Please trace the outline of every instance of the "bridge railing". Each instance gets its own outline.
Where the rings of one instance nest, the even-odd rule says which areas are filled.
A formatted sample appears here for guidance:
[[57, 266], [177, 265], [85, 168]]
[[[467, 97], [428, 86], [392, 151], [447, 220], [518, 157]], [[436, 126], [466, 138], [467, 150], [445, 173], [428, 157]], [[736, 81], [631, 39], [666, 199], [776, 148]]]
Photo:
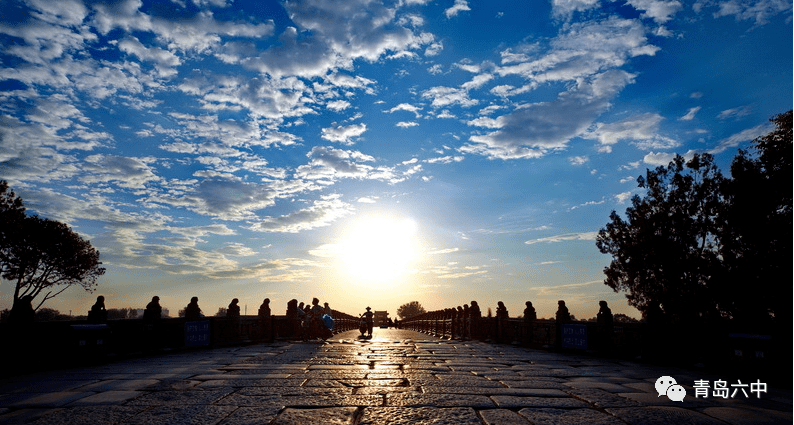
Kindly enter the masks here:
[[[90, 324], [85, 321], [70, 321], [36, 322], [23, 325], [0, 323], [0, 339], [3, 343], [3, 355], [9, 365], [35, 368], [45, 364], [49, 367], [79, 363], [100, 361], [110, 357], [195, 347], [207, 347], [299, 339], [303, 337], [299, 321], [285, 316], [240, 316], [236, 317], [206, 317], [190, 321], [183, 318], [164, 318], [151, 322], [133, 319], [112, 320], [99, 324]], [[334, 334], [358, 328], [359, 318], [333, 310]], [[0, 368], [0, 375], [14, 372], [14, 368]]]
[[[555, 320], [541, 319], [526, 321], [521, 318], [467, 317], [452, 313], [446, 310], [428, 312], [402, 321], [399, 327], [446, 339], [466, 339], [534, 346], [554, 347], [560, 345], [563, 335]], [[590, 335], [590, 348], [594, 350], [599, 343], [595, 337], [610, 338], [609, 345], [614, 348], [625, 348], [638, 345], [641, 325], [637, 322], [615, 325], [609, 335], [600, 334], [597, 322], [573, 322], [571, 325], [584, 326], [586, 335]]]

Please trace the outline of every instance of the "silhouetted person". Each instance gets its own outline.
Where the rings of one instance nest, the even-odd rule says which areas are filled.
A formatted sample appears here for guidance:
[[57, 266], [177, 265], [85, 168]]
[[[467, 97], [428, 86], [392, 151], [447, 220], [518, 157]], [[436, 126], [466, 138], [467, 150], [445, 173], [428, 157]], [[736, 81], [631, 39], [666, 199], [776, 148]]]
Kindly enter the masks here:
[[509, 317], [508, 312], [503, 302], [499, 301], [497, 306], [496, 315], [497, 318], [507, 319]]
[[262, 318], [270, 317], [271, 315], [271, 310], [269, 305], [270, 301], [269, 298], [265, 298], [261, 306], [259, 307], [258, 314], [259, 317]]
[[481, 317], [481, 311], [479, 306], [478, 305], [477, 301], [471, 301], [470, 313], [470, 317], [473, 319], [480, 319]]
[[479, 324], [482, 314], [479, 306], [477, 301], [471, 301], [470, 305], [471, 303], [469, 314], [469, 328], [470, 336], [475, 339], [480, 337], [480, 331]]
[[295, 336], [300, 329], [299, 314], [298, 301], [295, 299], [291, 299], [287, 304], [287, 308], [286, 315], [288, 324], [287, 331], [287, 336]]
[[326, 314], [330, 317], [332, 317], [332, 310], [330, 307], [328, 302], [325, 302], [324, 305], [324, 314]]
[[323, 307], [319, 305], [319, 299], [317, 298], [313, 298], [312, 303], [312, 305], [310, 309], [310, 313], [313, 319], [320, 319], [324, 313], [324, 309]]
[[498, 301], [497, 306], [496, 314], [497, 336], [497, 341], [501, 342], [504, 340], [506, 331], [506, 321], [509, 316], [506, 307], [502, 301]]
[[89, 323], [99, 324], [107, 322], [107, 311], [105, 307], [104, 300], [105, 302], [104, 296], [99, 295], [96, 302], [88, 313], [87, 319]]
[[33, 297], [29, 295], [25, 295], [14, 303], [10, 312], [8, 322], [11, 323], [21, 325], [33, 323], [35, 316], [35, 312], [32, 306]]
[[374, 313], [372, 312], [370, 307], [366, 307], [366, 311], [363, 315], [366, 322], [368, 336], [370, 337], [372, 336], [374, 320]]
[[188, 320], [199, 320], [202, 316], [200, 307], [198, 305], [198, 297], [192, 297], [190, 303], [186, 306], [185, 311], [185, 318]]
[[597, 314], [597, 329], [599, 337], [599, 342], [601, 350], [609, 350], [611, 347], [612, 337], [614, 328], [613, 325], [613, 316], [610, 308], [608, 307], [607, 302], [603, 300], [599, 302], [600, 308]]
[[598, 325], [611, 328], [613, 325], [613, 316], [611, 310], [608, 306], [607, 302], [602, 300], [599, 303], [600, 308], [597, 317], [597, 321]]
[[291, 299], [287, 304], [287, 308], [286, 315], [288, 319], [298, 319], [298, 303], [296, 299]]
[[530, 300], [525, 302], [526, 307], [524, 311], [523, 317], [525, 322], [534, 322], [537, 318], [536, 312]]
[[558, 300], [558, 309], [555, 316], [557, 324], [563, 324], [570, 323], [571, 319], [569, 311], [565, 304], [565, 300]]
[[304, 320], [305, 320], [306, 314], [305, 308], [303, 302], [299, 302], [301, 303], [297, 306], [297, 318], [301, 321], [301, 325], [302, 325]]
[[226, 317], [233, 318], [239, 318], [240, 316], [240, 307], [238, 304], [239, 300], [236, 298], [234, 298], [229, 305], [226, 312]]
[[162, 309], [159, 303], [159, 296], [154, 296], [151, 301], [146, 307], [143, 314], [143, 320], [146, 322], [153, 322], [159, 320], [161, 317]]
[[534, 333], [534, 324], [537, 319], [536, 311], [532, 304], [530, 300], [525, 302], [526, 307], [524, 311], [523, 316], [524, 321], [526, 342], [532, 342]]
[[556, 324], [556, 344], [557, 348], [562, 348], [563, 330], [563, 325], [567, 324], [571, 322], [570, 313], [563, 300], [558, 300], [558, 309], [555, 316]]

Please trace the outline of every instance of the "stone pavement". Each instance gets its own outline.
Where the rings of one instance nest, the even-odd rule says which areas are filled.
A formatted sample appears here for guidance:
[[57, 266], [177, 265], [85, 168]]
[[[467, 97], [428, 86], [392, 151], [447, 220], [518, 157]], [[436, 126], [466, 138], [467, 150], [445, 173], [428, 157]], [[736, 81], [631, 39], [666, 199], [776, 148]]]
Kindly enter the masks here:
[[[343, 333], [326, 342], [287, 342], [180, 352], [123, 360], [96, 366], [45, 372], [0, 380], [0, 424], [28, 423], [41, 424], [341, 424], [487, 424], [723, 424], [792, 423], [792, 391], [768, 387], [767, 393], [738, 393], [734, 398], [694, 398], [694, 381], [719, 379], [689, 371], [636, 364], [631, 362], [466, 341], [445, 341], [408, 331], [376, 329], [373, 340], [356, 340], [357, 332]], [[670, 375], [687, 390], [685, 400], [678, 402], [657, 394], [654, 384], [659, 376]]]

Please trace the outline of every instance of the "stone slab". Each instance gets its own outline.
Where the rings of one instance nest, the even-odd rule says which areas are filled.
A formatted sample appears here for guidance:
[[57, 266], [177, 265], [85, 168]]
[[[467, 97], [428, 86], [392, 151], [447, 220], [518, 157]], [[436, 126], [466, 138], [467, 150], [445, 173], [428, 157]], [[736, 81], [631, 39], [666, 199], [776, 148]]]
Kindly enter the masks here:
[[532, 424], [557, 425], [625, 425], [622, 421], [613, 416], [594, 409], [581, 408], [571, 409], [541, 408], [525, 408], [518, 412], [521, 416], [527, 418]]
[[479, 415], [485, 424], [486, 425], [529, 425], [530, 423], [527, 419], [523, 417], [516, 412], [505, 409], [489, 409], [477, 411]]
[[[358, 413], [358, 409], [353, 407], [340, 407], [338, 408], [306, 409], [286, 409], [270, 424], [275, 425], [314, 424], [341, 425], [350, 425], [354, 424]], [[258, 422], [261, 424], [266, 422]]]
[[606, 409], [607, 412], [619, 418], [626, 423], [640, 425], [673, 424], [680, 425], [701, 424], [705, 425], [712, 424], [716, 425], [720, 424], [724, 425], [724, 422], [708, 415], [689, 409], [678, 407], [654, 406], [631, 408], [612, 408]]
[[414, 408], [385, 407], [378, 408], [368, 408], [364, 410], [358, 425], [411, 425], [422, 424], [445, 425], [483, 425], [473, 408], [468, 407], [450, 408], [422, 407]]
[[516, 408], [535, 407], [551, 407], [566, 408], [589, 407], [589, 405], [584, 401], [569, 397], [530, 397], [508, 396], [491, 396], [498, 407], [512, 409]]
[[411, 392], [413, 393], [396, 393], [386, 395], [386, 406], [401, 406], [422, 407], [426, 406], [449, 407], [458, 407], [489, 408], [495, 407], [494, 403], [489, 397], [482, 395], [444, 394], [428, 394]]

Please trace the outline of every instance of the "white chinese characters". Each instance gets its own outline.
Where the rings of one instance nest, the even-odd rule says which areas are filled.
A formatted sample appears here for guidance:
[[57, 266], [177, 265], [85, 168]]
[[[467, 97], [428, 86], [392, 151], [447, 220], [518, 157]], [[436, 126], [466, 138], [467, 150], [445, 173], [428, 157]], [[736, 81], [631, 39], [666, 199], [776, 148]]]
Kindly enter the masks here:
[[709, 381], [705, 380], [698, 380], [694, 382], [695, 398], [708, 398], [710, 389], [712, 389], [711, 396], [717, 398], [733, 398], [740, 394], [744, 395], [745, 398], [750, 398], [751, 394], [755, 394], [757, 398], [761, 398], [761, 393], [767, 393], [767, 384], [758, 380], [754, 383], [744, 384], [739, 380], [734, 384], [728, 386], [728, 382], [721, 380], [715, 380], [712, 387], [709, 386]]

